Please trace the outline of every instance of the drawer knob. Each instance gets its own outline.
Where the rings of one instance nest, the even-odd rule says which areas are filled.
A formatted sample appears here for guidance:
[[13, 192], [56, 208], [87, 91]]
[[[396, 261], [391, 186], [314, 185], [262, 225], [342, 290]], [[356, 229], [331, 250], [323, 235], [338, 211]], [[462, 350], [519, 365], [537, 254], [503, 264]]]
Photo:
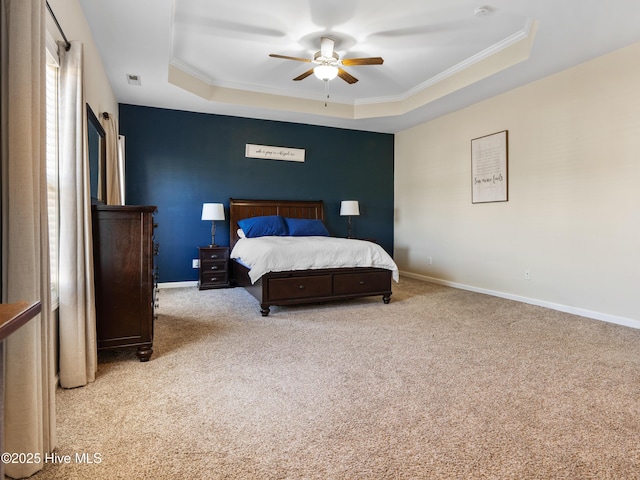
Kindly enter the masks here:
[[215, 265], [211, 267], [211, 270], [217, 270], [218, 268], [218, 266], [215, 266]]
[[365, 283], [362, 279], [359, 283], [360, 285], [364, 285]]
[[215, 259], [219, 258], [218, 257], [218, 255], [216, 254], [212, 254], [211, 253], [210, 258]]
[[299, 289], [304, 289], [305, 288], [304, 285], [299, 285]]

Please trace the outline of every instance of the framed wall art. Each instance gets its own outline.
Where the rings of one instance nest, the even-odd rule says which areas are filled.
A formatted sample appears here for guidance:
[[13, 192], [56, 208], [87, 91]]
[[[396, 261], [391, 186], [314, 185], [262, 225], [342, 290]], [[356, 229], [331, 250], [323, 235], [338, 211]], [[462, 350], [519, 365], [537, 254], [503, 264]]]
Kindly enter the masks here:
[[495, 133], [471, 140], [472, 199], [472, 203], [508, 202], [508, 130]]
[[253, 158], [290, 161], [299, 162], [305, 162], [305, 150], [303, 149], [274, 146], [257, 145], [253, 144], [246, 144], [245, 155], [246, 158]]

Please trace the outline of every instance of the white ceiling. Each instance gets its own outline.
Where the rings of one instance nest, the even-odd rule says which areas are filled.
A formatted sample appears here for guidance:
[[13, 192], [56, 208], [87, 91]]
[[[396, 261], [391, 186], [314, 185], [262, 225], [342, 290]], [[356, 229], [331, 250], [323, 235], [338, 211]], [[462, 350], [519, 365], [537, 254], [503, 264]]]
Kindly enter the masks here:
[[[640, 2], [634, 0], [369, 0], [80, 0], [118, 102], [122, 103], [394, 133], [622, 47], [640, 41]], [[301, 81], [292, 80], [314, 64], [268, 57], [272, 53], [310, 59], [319, 48], [321, 35], [334, 38], [340, 58], [383, 56], [385, 64], [343, 67], [360, 81], [351, 85], [338, 78], [328, 82], [328, 103], [324, 83], [312, 75]], [[141, 85], [130, 85], [126, 76], [130, 74], [140, 75]], [[477, 8], [487, 6], [487, 15], [473, 15]]]

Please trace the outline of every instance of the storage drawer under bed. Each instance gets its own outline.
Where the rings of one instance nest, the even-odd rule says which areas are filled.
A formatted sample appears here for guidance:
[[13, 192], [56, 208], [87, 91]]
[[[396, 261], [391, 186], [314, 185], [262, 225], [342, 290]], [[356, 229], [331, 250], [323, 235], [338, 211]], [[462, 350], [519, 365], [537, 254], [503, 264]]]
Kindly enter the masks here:
[[334, 275], [334, 286], [333, 291], [334, 295], [344, 295], [378, 292], [384, 292], [390, 290], [390, 285], [391, 271], [382, 271], [380, 272], [352, 273], [338, 274]]
[[332, 275], [315, 275], [313, 276], [278, 278], [268, 279], [269, 300], [285, 300], [313, 297], [332, 296]]

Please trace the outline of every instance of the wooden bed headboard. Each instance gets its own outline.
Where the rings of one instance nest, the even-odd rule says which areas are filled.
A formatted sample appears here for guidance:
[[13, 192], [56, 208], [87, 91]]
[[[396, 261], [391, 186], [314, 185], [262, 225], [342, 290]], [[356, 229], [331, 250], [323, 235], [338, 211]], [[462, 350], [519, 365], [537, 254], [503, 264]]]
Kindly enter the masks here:
[[258, 216], [273, 215], [280, 215], [286, 217], [295, 218], [319, 219], [324, 221], [324, 208], [322, 200], [316, 201], [269, 200], [258, 200], [236, 199], [231, 198], [229, 215], [230, 217], [230, 247], [232, 250], [239, 237], [237, 234], [238, 226], [237, 222], [242, 219]]

